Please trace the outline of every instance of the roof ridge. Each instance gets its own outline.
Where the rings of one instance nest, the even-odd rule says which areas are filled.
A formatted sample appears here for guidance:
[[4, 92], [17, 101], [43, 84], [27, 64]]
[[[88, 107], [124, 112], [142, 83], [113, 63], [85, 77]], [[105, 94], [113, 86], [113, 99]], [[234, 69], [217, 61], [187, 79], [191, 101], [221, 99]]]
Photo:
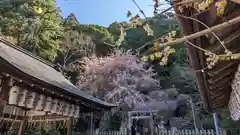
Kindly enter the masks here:
[[51, 66], [50, 67], [54, 68], [54, 64], [38, 56], [23, 48], [18, 46], [15, 44], [5, 39], [0, 36], [0, 42], [2, 42], [11, 47], [29, 56], [47, 65], [47, 66]]

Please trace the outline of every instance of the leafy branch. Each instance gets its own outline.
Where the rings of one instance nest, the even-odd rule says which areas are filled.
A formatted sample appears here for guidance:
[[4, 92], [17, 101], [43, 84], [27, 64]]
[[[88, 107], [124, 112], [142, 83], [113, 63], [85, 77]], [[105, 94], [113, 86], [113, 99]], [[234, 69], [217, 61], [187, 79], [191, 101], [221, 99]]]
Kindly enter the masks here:
[[[170, 37], [168, 41], [169, 42], [161, 43], [160, 43], [158, 48], [166, 48], [164, 47], [171, 48], [168, 46], [174, 46], [184, 42], [186, 42], [196, 48], [202, 51], [204, 51], [207, 57], [206, 62], [208, 66], [206, 67], [209, 69], [210, 69], [220, 60], [233, 60], [240, 59], [240, 54], [231, 54], [233, 53], [229, 51], [224, 44], [220, 39], [214, 32], [214, 31], [221, 30], [228, 27], [232, 26], [232, 25], [240, 22], [240, 17], [238, 17], [218, 25], [217, 26], [209, 27], [205, 24], [199, 20], [194, 18], [176, 14], [176, 16], [181, 17], [186, 19], [190, 19], [195, 21], [201, 24], [207, 28], [206, 30], [200, 31], [190, 35], [186, 36], [184, 36], [175, 40], [172, 40], [174, 39]], [[224, 54], [218, 54], [218, 55], [205, 49], [193, 44], [189, 40], [195, 39], [199, 37], [210, 33], [212, 33], [214, 36], [219, 42], [225, 50]], [[157, 52], [157, 53], [147, 56], [145, 56], [141, 59], [146, 60], [154, 60], [154, 58], [158, 58], [156, 59], [163, 58], [164, 50], [162, 53]], [[227, 4], [223, 1], [218, 1], [220, 2], [215, 4], [222, 8], [221, 11], [221, 15], [223, 14], [222, 12], [224, 12], [226, 5]], [[155, 44], [159, 42], [157, 41], [162, 39], [162, 37], [159, 37], [153, 41], [154, 43], [154, 47], [153, 45], [152, 49], [156, 50]], [[211, 5], [213, 2], [213, 0], [208, 0], [210, 1], [205, 1], [205, 4]], [[158, 1], [156, 0], [154, 6], [155, 10], [154, 11], [155, 13], [157, 6], [158, 8]], [[136, 50], [138, 50], [138, 51], [143, 48], [147, 45], [149, 45], [150, 44], [145, 44]], [[140, 7], [138, 6], [141, 12], [142, 11]], [[219, 11], [217, 11], [217, 14], [220, 14]], [[198, 5], [201, 7], [201, 4]], [[163, 59], [164, 61], [166, 60], [164, 59]]]

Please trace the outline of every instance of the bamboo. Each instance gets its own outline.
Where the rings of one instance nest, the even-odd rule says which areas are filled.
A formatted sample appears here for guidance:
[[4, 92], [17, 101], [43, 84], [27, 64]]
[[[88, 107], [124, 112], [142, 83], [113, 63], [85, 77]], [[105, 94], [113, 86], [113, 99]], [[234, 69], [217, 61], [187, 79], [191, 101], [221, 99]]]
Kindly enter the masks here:
[[170, 42], [165, 42], [167, 43], [160, 44], [160, 47], [173, 46], [184, 42], [188, 40], [192, 40], [204, 35], [207, 34], [220, 30], [224, 29], [238, 23], [240, 23], [240, 16], [237, 17], [226, 22], [224, 22], [218, 25], [211, 27], [208, 29], [203, 30], [195, 33], [193, 34], [188, 35], [178, 39], [174, 40]]

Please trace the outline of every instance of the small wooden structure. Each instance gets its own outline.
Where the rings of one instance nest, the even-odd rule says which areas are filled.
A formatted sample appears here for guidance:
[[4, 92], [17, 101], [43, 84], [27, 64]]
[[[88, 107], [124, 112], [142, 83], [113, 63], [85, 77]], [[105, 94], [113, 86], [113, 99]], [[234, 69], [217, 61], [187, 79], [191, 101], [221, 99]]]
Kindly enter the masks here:
[[[186, 44], [188, 53], [192, 67], [196, 70], [197, 83], [200, 90], [201, 96], [204, 102], [204, 106], [207, 111], [213, 112], [220, 108], [226, 107], [230, 99], [230, 95], [232, 90], [231, 86], [234, 75], [237, 69], [239, 62], [235, 61], [223, 61], [219, 62], [211, 69], [206, 69], [206, 56], [204, 52], [193, 46], [187, 43]], [[208, 10], [199, 12], [195, 9], [190, 7], [186, 8], [184, 6], [182, 10], [179, 10], [179, 7], [183, 5], [178, 3], [188, 3], [184, 0], [175, 0], [173, 5], [177, 15], [177, 19], [180, 25], [182, 32], [185, 36], [207, 29], [203, 24], [207, 25], [208, 27], [212, 27], [237, 17], [239, 17], [240, 13], [240, 5], [230, 1], [226, 1], [229, 3], [223, 16], [218, 16], [216, 13], [216, 8], [214, 3]], [[229, 50], [233, 53], [239, 52], [240, 32], [240, 23], [236, 23], [230, 27], [215, 32], [215, 33]], [[214, 34], [210, 33], [190, 41], [197, 46], [217, 54], [224, 54], [225, 49], [213, 35]]]
[[[139, 134], [143, 134], [147, 133], [149, 135], [154, 135], [154, 120], [153, 118], [155, 113], [157, 113], [157, 110], [153, 110], [143, 111], [137, 110], [135, 111], [129, 111], [128, 114], [128, 126], [129, 132], [131, 135], [132, 127], [133, 126], [138, 127], [138, 123], [137, 125], [138, 120], [147, 120], [145, 121], [150, 124], [145, 125], [143, 125], [140, 127], [138, 128], [142, 128], [140, 129], [144, 131], [143, 132]], [[145, 130], [146, 129], [150, 132], [145, 132]], [[144, 123], [145, 122], [141, 123], [144, 124]], [[149, 125], [149, 127], [147, 126]]]
[[10, 124], [11, 128], [15, 128], [18, 129], [18, 135], [21, 135], [25, 128], [31, 128], [32, 125], [41, 125], [42, 122], [60, 121], [65, 128], [67, 128], [67, 135], [70, 135], [71, 131], [72, 118], [78, 118], [80, 113], [87, 112], [99, 111], [102, 109], [110, 109], [115, 106], [115, 105], [102, 101], [91, 96], [80, 90], [66, 79], [61, 73], [55, 70], [53, 65], [21, 48], [10, 43], [0, 38], [0, 91], [0, 131], [2, 126]]

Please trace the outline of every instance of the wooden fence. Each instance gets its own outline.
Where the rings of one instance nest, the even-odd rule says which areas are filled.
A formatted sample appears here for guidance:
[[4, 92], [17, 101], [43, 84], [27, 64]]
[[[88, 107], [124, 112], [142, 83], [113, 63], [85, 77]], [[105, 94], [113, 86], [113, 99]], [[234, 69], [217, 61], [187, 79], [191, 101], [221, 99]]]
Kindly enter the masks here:
[[[171, 130], [161, 129], [157, 129], [156, 131], [155, 129], [154, 135], [216, 135], [214, 130], [208, 129], [210, 130], [174, 130], [176, 131]], [[123, 130], [113, 131], [98, 131], [100, 132], [92, 131], [88, 131], [84, 133], [75, 133], [72, 135], [129, 135], [128, 130], [126, 129], [121, 129]], [[138, 133], [135, 135], [143, 135]], [[227, 135], [222, 133], [221, 135]]]

